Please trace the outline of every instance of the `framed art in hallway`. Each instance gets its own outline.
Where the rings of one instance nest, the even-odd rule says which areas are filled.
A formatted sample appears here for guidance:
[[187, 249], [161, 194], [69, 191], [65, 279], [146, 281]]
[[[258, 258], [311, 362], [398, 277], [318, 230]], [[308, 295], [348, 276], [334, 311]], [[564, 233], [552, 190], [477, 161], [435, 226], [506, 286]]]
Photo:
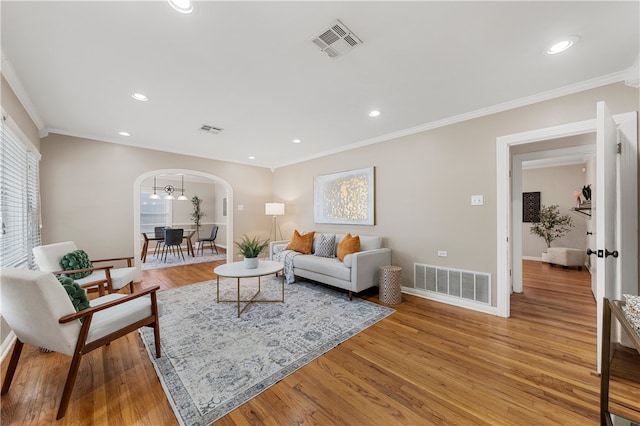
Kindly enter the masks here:
[[373, 225], [375, 225], [374, 215], [375, 209], [375, 167], [364, 168], [314, 177], [314, 223]]

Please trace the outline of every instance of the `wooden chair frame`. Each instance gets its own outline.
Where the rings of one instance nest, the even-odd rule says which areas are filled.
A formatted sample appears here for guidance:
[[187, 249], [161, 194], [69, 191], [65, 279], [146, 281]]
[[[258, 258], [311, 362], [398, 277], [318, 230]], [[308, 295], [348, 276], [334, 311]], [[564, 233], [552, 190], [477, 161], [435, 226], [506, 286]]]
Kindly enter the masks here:
[[[156, 358], [161, 357], [159, 321], [156, 292], [160, 286], [155, 286], [124, 297], [92, 307], [83, 310], [76, 313], [63, 316], [59, 320], [60, 325], [66, 323], [84, 318], [70, 366], [59, 407], [56, 419], [61, 419], [65, 415], [78, 372], [82, 356], [102, 346], [107, 345], [114, 340], [138, 329], [143, 326], [152, 326], [154, 331]], [[108, 335], [89, 343], [86, 342], [93, 316], [96, 313], [141, 297], [150, 295], [151, 301], [151, 315], [135, 323], [129, 325]], [[17, 338], [11, 357], [0, 395], [5, 395], [9, 390], [24, 344]]]
[[[87, 288], [90, 292], [96, 285], [99, 296], [103, 296], [105, 292], [110, 293], [114, 292], [112, 285], [110, 273], [110, 269], [114, 268], [113, 264], [108, 266], [100, 266], [96, 267], [71, 270], [54, 271], [53, 274], [58, 275], [64, 275], [81, 272], [87, 272], [91, 271], [104, 270], [105, 274], [105, 279], [79, 285], [83, 288]], [[127, 267], [133, 267], [133, 257], [122, 257], [120, 258], [116, 258], [93, 260], [89, 260], [93, 263], [99, 263], [127, 260]], [[131, 295], [134, 293], [134, 285], [133, 281], [128, 284]]]

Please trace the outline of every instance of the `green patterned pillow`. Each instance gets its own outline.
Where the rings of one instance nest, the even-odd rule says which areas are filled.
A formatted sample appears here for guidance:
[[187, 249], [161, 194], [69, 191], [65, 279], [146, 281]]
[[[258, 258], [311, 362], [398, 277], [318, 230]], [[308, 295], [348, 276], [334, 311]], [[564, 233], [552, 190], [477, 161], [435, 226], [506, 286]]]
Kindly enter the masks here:
[[[87, 254], [82, 250], [76, 250], [63, 256], [60, 262], [61, 266], [63, 270], [71, 270], [87, 268], [92, 268], [93, 266]], [[68, 274], [69, 277], [73, 279], [80, 279], [90, 275], [93, 271], [88, 271], [82, 272]]]
[[80, 311], [89, 307], [90, 305], [89, 301], [87, 297], [85, 289], [81, 288], [78, 284], [69, 277], [65, 277], [59, 276], [58, 280], [62, 285], [66, 291], [76, 311]]

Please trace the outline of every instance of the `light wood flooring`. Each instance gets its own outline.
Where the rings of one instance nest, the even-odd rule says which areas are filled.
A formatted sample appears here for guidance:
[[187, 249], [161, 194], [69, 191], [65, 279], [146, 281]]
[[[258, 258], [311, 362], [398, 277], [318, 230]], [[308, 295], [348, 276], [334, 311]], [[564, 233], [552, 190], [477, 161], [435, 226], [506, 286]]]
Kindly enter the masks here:
[[[278, 425], [309, 424], [332, 425], [594, 425], [598, 423], [599, 379], [595, 373], [596, 357], [595, 303], [590, 291], [590, 275], [585, 271], [568, 270], [537, 262], [524, 261], [524, 293], [512, 295], [511, 318], [506, 319], [458, 308], [403, 294], [403, 303], [393, 306], [397, 312], [340, 345], [294, 373], [221, 419], [219, 425]], [[4, 425], [57, 424], [84, 425], [173, 425], [177, 422], [138, 334], [133, 333], [84, 357], [66, 416], [57, 423], [55, 417], [70, 359], [56, 353], [43, 353], [26, 344], [10, 392], [2, 398], [0, 423]], [[640, 422], [640, 356], [629, 349], [616, 352], [611, 389], [612, 409]], [[142, 286], [160, 285], [163, 290], [212, 279], [214, 263], [144, 271]], [[375, 291], [363, 296], [374, 302], [379, 301]], [[2, 364], [2, 372], [6, 372], [8, 357]]]

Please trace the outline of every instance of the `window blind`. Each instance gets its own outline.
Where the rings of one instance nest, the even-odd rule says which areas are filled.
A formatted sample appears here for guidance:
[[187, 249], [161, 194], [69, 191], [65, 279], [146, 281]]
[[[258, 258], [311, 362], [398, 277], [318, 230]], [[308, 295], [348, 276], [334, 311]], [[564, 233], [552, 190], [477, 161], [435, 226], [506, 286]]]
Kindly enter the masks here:
[[39, 157], [31, 151], [9, 127], [3, 118], [0, 122], [0, 189], [0, 267], [11, 267], [37, 269], [32, 254], [32, 248], [41, 244], [40, 222], [39, 167]]

